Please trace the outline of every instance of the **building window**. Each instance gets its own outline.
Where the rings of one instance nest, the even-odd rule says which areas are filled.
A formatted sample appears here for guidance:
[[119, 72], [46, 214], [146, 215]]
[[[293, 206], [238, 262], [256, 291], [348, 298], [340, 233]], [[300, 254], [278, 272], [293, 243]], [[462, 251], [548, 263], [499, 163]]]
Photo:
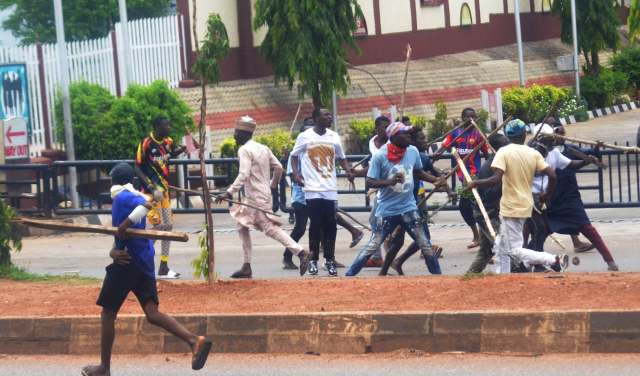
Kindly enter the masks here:
[[471, 11], [470, 7], [467, 3], [463, 3], [463, 4], [461, 8], [460, 19], [460, 25], [463, 26], [470, 26], [473, 24], [473, 20]]
[[542, 12], [550, 12], [551, 10], [551, 0], [542, 0]]

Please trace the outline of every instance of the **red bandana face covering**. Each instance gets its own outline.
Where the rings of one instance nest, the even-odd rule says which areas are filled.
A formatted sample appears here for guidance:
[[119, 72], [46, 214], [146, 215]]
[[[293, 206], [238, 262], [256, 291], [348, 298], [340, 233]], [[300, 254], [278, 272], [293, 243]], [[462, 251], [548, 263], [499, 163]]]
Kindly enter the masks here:
[[389, 161], [395, 164], [399, 163], [403, 158], [407, 149], [408, 148], [403, 148], [395, 145], [391, 143], [387, 144], [387, 157]]

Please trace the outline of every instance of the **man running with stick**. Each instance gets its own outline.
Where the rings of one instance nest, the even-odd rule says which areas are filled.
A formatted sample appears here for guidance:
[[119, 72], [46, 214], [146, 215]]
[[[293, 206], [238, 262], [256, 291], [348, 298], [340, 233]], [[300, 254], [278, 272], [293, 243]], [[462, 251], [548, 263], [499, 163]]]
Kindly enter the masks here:
[[119, 310], [130, 292], [134, 293], [140, 304], [148, 321], [152, 324], [160, 327], [181, 339], [190, 346], [192, 353], [192, 369], [197, 370], [204, 368], [212, 343], [204, 337], [196, 335], [190, 332], [173, 318], [158, 310], [159, 302], [154, 271], [154, 248], [151, 240], [139, 238], [128, 238], [125, 233], [128, 228], [145, 229], [145, 217], [152, 207], [144, 195], [133, 188], [134, 169], [126, 163], [120, 163], [111, 170], [112, 185], [111, 190], [112, 201], [112, 225], [118, 228], [114, 247], [110, 253], [113, 263], [106, 268], [106, 274], [97, 304], [102, 307], [101, 318], [101, 363], [96, 366], [87, 366], [82, 369], [82, 376], [109, 376], [113, 343], [115, 338], [115, 322]]
[[[225, 193], [216, 198], [216, 202], [220, 202], [225, 199], [230, 199], [244, 187], [245, 197], [246, 202], [263, 210], [259, 210], [243, 205], [234, 205], [229, 213], [236, 220], [244, 254], [244, 262], [241, 269], [232, 274], [231, 278], [252, 278], [251, 260], [252, 256], [252, 245], [250, 233], [251, 227], [262, 232], [266, 235], [279, 242], [299, 257], [300, 263], [299, 270], [301, 276], [305, 274], [309, 261], [309, 253], [303, 250], [301, 246], [282, 230], [278, 221], [272, 216], [264, 212], [272, 209], [271, 189], [276, 189], [283, 173], [283, 169], [280, 163], [268, 147], [251, 140], [257, 124], [251, 117], [245, 116], [236, 121], [234, 138], [240, 147], [238, 151], [239, 165], [239, 172], [235, 180]], [[269, 179], [273, 170], [273, 179]]]
[[546, 191], [541, 195], [541, 199], [544, 203], [550, 198], [555, 188], [557, 179], [554, 170], [547, 165], [540, 153], [524, 144], [526, 137], [526, 125], [520, 120], [516, 119], [509, 122], [505, 128], [505, 133], [512, 143], [503, 147], [497, 152], [491, 165], [495, 175], [488, 178], [475, 180], [465, 184], [467, 189], [490, 187], [502, 184], [502, 194], [500, 205], [501, 224], [499, 234], [495, 242], [494, 249], [497, 259], [496, 270], [498, 274], [511, 272], [511, 256], [521, 261], [526, 268], [537, 265], [547, 266], [556, 271], [562, 271], [568, 268], [568, 255], [557, 256], [544, 252], [538, 252], [523, 248], [523, 229], [526, 219], [530, 217], [533, 209], [533, 200], [531, 189], [534, 176], [536, 172], [541, 172], [548, 176], [549, 182]]
[[[171, 204], [168, 181], [169, 175], [169, 160], [178, 156], [186, 151], [186, 146], [177, 146], [170, 136], [171, 124], [167, 118], [159, 117], [153, 121], [154, 130], [138, 145], [136, 156], [136, 168], [142, 180], [144, 192], [153, 195], [155, 199], [154, 205], [149, 215], [149, 221], [155, 230], [169, 231], [173, 228]], [[163, 240], [161, 244], [161, 251], [158, 279], [174, 279], [179, 278], [180, 274], [170, 269], [168, 265], [170, 246], [170, 242]], [[200, 147], [194, 139], [194, 147]]]

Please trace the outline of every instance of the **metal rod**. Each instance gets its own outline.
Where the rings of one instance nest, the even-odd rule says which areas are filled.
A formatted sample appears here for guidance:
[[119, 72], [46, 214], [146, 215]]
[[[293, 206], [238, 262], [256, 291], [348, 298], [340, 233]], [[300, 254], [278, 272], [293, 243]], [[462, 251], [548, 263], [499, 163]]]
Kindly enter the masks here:
[[576, 0], [571, 0], [571, 18], [572, 28], [573, 50], [573, 58], [575, 79], [576, 95], [579, 100], [581, 98], [580, 83], [579, 61], [578, 42], [577, 24], [576, 7]]
[[[61, 0], [54, 0], [54, 8], [57, 43], [58, 73], [59, 73], [64, 125], [65, 135], [65, 147], [68, 161], [75, 161], [75, 150], [70, 99], [70, 95], [69, 86], [70, 82], [64, 26], [63, 12]], [[80, 201], [77, 189], [77, 171], [75, 166], [69, 166], [69, 173], [70, 191], [72, 206], [79, 209]]]

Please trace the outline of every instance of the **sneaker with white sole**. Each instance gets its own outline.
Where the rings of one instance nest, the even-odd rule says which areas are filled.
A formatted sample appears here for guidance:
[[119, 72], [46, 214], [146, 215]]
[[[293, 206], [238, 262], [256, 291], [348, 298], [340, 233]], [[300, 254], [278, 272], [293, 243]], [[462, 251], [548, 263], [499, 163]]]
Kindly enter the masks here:
[[180, 273], [174, 272], [173, 270], [169, 269], [166, 274], [158, 274], [157, 279], [179, 279], [180, 277]]

